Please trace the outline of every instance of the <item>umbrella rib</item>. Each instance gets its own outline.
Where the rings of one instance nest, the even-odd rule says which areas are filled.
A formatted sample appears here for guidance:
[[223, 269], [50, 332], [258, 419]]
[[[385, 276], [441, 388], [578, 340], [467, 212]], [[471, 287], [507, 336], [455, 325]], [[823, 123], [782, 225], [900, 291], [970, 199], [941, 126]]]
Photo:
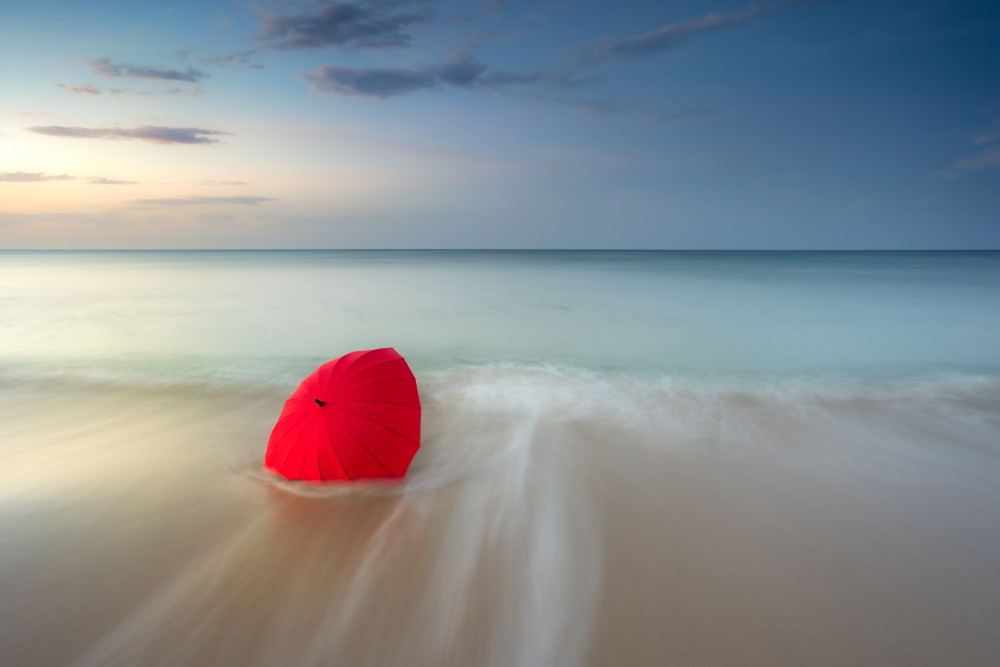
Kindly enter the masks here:
[[340, 408], [333, 404], [332, 408], [345, 412], [355, 417], [369, 422], [395, 435], [405, 441], [419, 445], [419, 440], [415, 442], [411, 439], [386, 426], [385, 425], [373, 420], [357, 414], [354, 412]]
[[323, 365], [321, 368], [328, 367], [324, 378], [322, 372], [317, 376], [318, 384], [324, 386], [329, 383], [334, 374], [340, 367], [346, 363], [344, 360], [349, 355], [345, 355], [333, 361]]
[[[298, 455], [299, 461], [298, 471], [297, 475], [294, 479], [302, 479], [302, 468], [306, 458], [306, 448], [298, 448], [296, 451]], [[290, 447], [288, 452], [282, 462], [282, 467], [284, 467], [288, 461], [289, 456], [292, 454], [292, 448]], [[309, 427], [308, 422], [303, 430], [304, 431]], [[312, 423], [315, 427], [315, 422]]]
[[389, 405], [393, 405], [401, 407], [406, 407], [414, 409], [420, 409], [420, 405], [414, 405], [406, 403], [402, 403], [389, 401], [376, 400], [358, 399], [359, 400], [341, 401], [331, 401], [331, 406], [342, 405], [346, 405], [356, 403], [375, 403]]
[[282, 413], [285, 417], [293, 414], [296, 414], [304, 410], [309, 408], [313, 405], [313, 401], [307, 401], [307, 399], [300, 399], [290, 398], [286, 403], [293, 401], [304, 403], [300, 406]]
[[416, 380], [411, 376], [407, 377], [402, 377], [378, 380], [367, 384], [350, 387], [332, 397], [331, 400], [346, 393], [349, 393], [357, 390], [363, 388], [386, 382], [394, 382], [402, 380]]
[[324, 430], [326, 433], [329, 444], [330, 442], [330, 447], [338, 463], [345, 478], [349, 478], [347, 471], [337, 449], [333, 444], [333, 439], [329, 432], [326, 413], [323, 411], [323, 419], [322, 421]]
[[[338, 426], [353, 439], [358, 446], [367, 453], [370, 458], [374, 461], [390, 476], [394, 476], [395, 474], [363, 444], [346, 426], [338, 422]], [[324, 413], [324, 417], [326, 418], [326, 413]]]
[[[340, 378], [338, 378], [338, 382], [343, 382], [348, 381], [353, 377], [355, 377], [372, 369], [385, 364], [399, 361], [401, 357], [384, 360], [367, 367], [362, 370], [357, 372], [352, 375], [347, 375], [348, 371]], [[364, 355], [353, 362], [357, 363]], [[378, 350], [373, 350], [369, 352], [374, 352]]]
[[[274, 448], [278, 448], [283, 441], [288, 437], [292, 430], [300, 425], [305, 419], [308, 416], [304, 414], [293, 424], [287, 427], [277, 442], [274, 443]], [[281, 465], [283, 465], [288, 455], [289, 451], [286, 451], [285, 456], [282, 458]], [[290, 414], [296, 414], [295, 412]]]

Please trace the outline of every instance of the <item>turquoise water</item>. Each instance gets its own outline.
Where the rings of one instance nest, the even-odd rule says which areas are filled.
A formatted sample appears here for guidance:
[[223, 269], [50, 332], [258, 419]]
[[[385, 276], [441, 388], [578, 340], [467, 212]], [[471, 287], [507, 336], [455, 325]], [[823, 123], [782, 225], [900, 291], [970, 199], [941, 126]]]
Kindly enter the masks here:
[[390, 346], [398, 348], [420, 372], [471, 364], [548, 364], [596, 370], [683, 375], [919, 374], [945, 371], [995, 374], [1000, 368], [1000, 253], [489, 252], [265, 251], [259, 252], [0, 252], [0, 365], [28, 372], [134, 374], [146, 379], [187, 378], [198, 381], [286, 381], [348, 350]]
[[[317, 251], [209, 252], [0, 252], [0, 633], [0, 663], [7, 665], [431, 665], [985, 664], [1000, 651], [995, 632], [1000, 598], [1000, 252], [884, 253]], [[423, 406], [422, 443], [405, 482], [391, 490], [284, 484], [261, 471], [266, 441], [286, 397], [317, 366], [350, 350], [394, 346], [414, 369]]]

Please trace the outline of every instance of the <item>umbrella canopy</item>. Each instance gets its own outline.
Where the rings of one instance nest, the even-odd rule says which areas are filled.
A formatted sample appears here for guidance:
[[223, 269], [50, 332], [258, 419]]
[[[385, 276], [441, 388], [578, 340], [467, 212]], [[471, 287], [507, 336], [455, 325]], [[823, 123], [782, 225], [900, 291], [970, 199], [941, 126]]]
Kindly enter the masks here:
[[419, 446], [421, 412], [415, 379], [405, 360], [392, 347], [366, 351], [356, 351], [324, 364], [304, 380], [286, 402], [269, 440], [264, 463], [267, 468], [291, 480], [318, 481], [370, 478], [402, 478]]

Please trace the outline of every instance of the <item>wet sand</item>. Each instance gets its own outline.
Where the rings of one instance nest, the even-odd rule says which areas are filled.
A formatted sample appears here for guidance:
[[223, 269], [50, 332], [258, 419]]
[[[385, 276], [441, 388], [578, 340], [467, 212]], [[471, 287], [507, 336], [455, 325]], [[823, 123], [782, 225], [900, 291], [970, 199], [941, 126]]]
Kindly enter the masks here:
[[[995, 488], [1000, 456], [988, 439], [998, 424], [994, 397], [954, 420], [930, 404], [901, 418], [899, 402], [820, 399], [804, 413], [763, 394], [723, 398], [728, 421], [692, 408], [680, 393], [671, 397], [674, 419], [666, 423], [647, 405], [594, 420], [559, 403], [505, 410], [488, 409], [490, 394], [466, 387], [464, 403], [454, 392], [462, 377], [424, 382], [424, 440], [407, 482], [398, 488], [343, 491], [276, 483], [258, 468], [280, 401], [274, 392], [34, 385], [1, 392], [0, 541], [0, 665], [154, 665], [983, 665], [1000, 655], [1000, 495]], [[836, 415], [844, 426], [832, 430], [822, 416]], [[881, 449], [865, 439], [881, 433]]]

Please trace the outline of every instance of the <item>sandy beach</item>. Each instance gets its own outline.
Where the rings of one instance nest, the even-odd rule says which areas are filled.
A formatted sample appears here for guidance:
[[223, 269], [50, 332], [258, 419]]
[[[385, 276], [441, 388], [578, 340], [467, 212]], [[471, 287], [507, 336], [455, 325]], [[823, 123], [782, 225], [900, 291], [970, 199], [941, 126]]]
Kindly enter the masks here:
[[[946, 468], [902, 452], [870, 452], [868, 459], [820, 454], [830, 434], [809, 424], [831, 410], [861, 429], [877, 428], [888, 406], [821, 399], [799, 423], [755, 421], [739, 416], [739, 403], [771, 400], [780, 413], [781, 397], [731, 396], [733, 440], [713, 443], [684, 437], [704, 416], [682, 410], [664, 427], [663, 415], [635, 413], [597, 422], [565, 404], [551, 404], [533, 416], [486, 408], [481, 391], [503, 389], [503, 382], [478, 375], [425, 380], [425, 444], [401, 488], [342, 489], [277, 483], [258, 467], [275, 395], [182, 390], [135, 390], [127, 401], [111, 386], [55, 394], [45, 386], [3, 395], [3, 442], [21, 442], [22, 450], [6, 455], [2, 480], [5, 535], [2, 662], [9, 665], [270, 664], [441, 665], [986, 664], [995, 653], [1000, 591], [995, 565], [1000, 548], [1000, 500], [994, 484], [997, 456], [967, 430], [968, 448]], [[59, 407], [57, 420], [34, 420], [42, 394]], [[924, 404], [926, 425], [942, 426], [949, 410]], [[532, 381], [559, 384], [565, 378], [537, 376]]]

